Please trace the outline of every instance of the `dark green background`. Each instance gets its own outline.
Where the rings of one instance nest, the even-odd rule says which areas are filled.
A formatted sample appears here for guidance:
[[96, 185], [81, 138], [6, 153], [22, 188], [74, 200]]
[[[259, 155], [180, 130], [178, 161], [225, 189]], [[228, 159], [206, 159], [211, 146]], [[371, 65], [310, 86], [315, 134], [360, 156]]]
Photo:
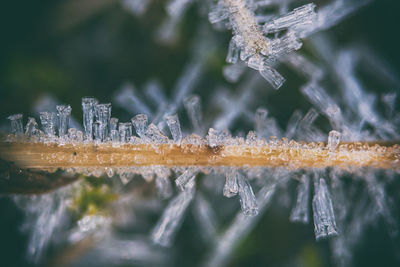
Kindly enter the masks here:
[[[190, 56], [189, 44], [200, 21], [205, 19], [198, 16], [195, 7], [191, 8], [180, 26], [180, 37], [179, 42], [171, 46], [160, 45], [153, 41], [153, 34], [165, 14], [162, 8], [163, 1], [155, 1], [144, 17], [138, 19], [123, 10], [117, 1], [113, 1], [94, 12], [97, 1], [88, 1], [91, 5], [76, 8], [69, 12], [65, 11], [66, 1], [3, 1], [0, 6], [0, 123], [6, 123], [5, 119], [9, 114], [21, 112], [28, 115], [34, 102], [43, 94], [50, 93], [59, 100], [72, 105], [74, 117], [81, 118], [80, 101], [82, 96], [92, 95], [103, 101], [110, 101], [112, 94], [124, 81], [129, 80], [141, 87], [148, 79], [155, 77], [161, 81], [168, 93], [179, 76]], [[231, 266], [278, 266], [294, 255], [303, 253], [309, 264], [320, 265], [331, 265], [327, 242], [315, 243], [311, 226], [300, 226], [288, 222], [289, 213], [271, 209], [263, 217], [257, 227], [244, 242], [235, 254]], [[339, 45], [359, 41], [367, 44], [392, 66], [394, 73], [400, 74], [400, 55], [399, 20], [400, 2], [395, 0], [377, 0], [329, 31], [335, 36]], [[23, 266], [28, 264], [24, 259], [26, 236], [20, 233], [19, 226], [23, 217], [8, 198], [0, 198], [0, 266]], [[355, 266], [397, 266], [392, 245], [381, 221], [375, 226], [370, 228], [355, 253]], [[218, 33], [221, 45], [217, 50], [215, 57], [209, 64], [206, 76], [212, 81], [223, 82], [220, 74], [230, 36], [230, 32]], [[279, 106], [299, 100], [285, 85], [280, 91], [273, 94]], [[184, 224], [180, 238], [190, 238], [190, 217]], [[183, 259], [182, 263], [189, 264], [190, 259]], [[204, 93], [213, 88], [205, 88]], [[114, 113], [118, 115], [120, 111], [116, 109]]]

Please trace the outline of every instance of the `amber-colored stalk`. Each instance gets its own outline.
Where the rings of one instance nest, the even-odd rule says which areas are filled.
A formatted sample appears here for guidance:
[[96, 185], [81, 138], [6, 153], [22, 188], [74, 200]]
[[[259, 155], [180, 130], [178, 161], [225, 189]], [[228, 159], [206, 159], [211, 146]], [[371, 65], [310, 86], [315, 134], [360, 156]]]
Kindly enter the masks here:
[[363, 142], [351, 143], [342, 143], [334, 150], [330, 149], [323, 143], [301, 143], [292, 141], [289, 143], [282, 141], [274, 144], [249, 145], [245, 143], [238, 145], [224, 145], [213, 147], [207, 145], [177, 144], [124, 144], [117, 147], [109, 143], [96, 144], [92, 143], [68, 144], [61, 145], [56, 143], [0, 142], [0, 158], [7, 161], [11, 161], [20, 168], [54, 171], [58, 169], [72, 168], [115, 167], [136, 167], [158, 165], [169, 167], [180, 166], [205, 166], [209, 167], [218, 166], [253, 167], [257, 166], [264, 167], [285, 167], [291, 169], [337, 167], [349, 169], [363, 167], [371, 167], [387, 169], [400, 169], [400, 144]]

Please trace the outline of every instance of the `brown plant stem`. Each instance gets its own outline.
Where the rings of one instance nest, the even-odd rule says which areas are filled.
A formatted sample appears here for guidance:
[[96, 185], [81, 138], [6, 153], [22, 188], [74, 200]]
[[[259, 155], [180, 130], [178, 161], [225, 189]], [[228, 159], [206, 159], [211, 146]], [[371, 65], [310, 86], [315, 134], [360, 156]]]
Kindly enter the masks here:
[[96, 144], [92, 143], [69, 144], [16, 142], [0, 142], [0, 156], [3, 160], [10, 161], [20, 168], [25, 169], [47, 171], [56, 171], [57, 169], [78, 168], [127, 167], [138, 167], [156, 165], [169, 167], [182, 166], [203, 166], [210, 167], [223, 166], [246, 167], [285, 167], [291, 169], [317, 168], [336, 167], [348, 169], [364, 167], [370, 167], [388, 169], [400, 169], [400, 146], [396, 144], [372, 142], [341, 143], [338, 148], [332, 151], [323, 143], [300, 143], [292, 141], [290, 143], [282, 142], [274, 144], [249, 145], [245, 143], [238, 145], [224, 145], [213, 147], [206, 145], [183, 144], [179, 146], [175, 144], [121, 144], [118, 148], [109, 143]]

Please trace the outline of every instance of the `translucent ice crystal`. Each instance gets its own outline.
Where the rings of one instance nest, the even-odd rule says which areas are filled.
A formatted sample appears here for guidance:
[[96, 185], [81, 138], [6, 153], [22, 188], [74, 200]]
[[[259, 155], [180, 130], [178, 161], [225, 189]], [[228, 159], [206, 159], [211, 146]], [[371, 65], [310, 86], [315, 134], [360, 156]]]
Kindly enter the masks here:
[[83, 121], [83, 122], [85, 133], [85, 137], [88, 141], [93, 139], [93, 129], [94, 111], [94, 107], [98, 104], [98, 100], [94, 98], [89, 97], [86, 97], [82, 98]]
[[176, 144], [180, 145], [180, 144], [182, 140], [182, 134], [179, 119], [176, 113], [172, 115], [166, 115], [165, 118], [173, 139]]
[[232, 38], [229, 44], [227, 57], [226, 58], [226, 62], [233, 64], [237, 63], [239, 56], [240, 48], [236, 45], [236, 41]]
[[279, 38], [274, 39], [268, 42], [269, 46], [268, 45], [269, 49], [268, 51], [271, 56], [275, 57], [290, 53], [291, 52], [297, 50], [301, 48], [302, 44], [298, 37], [297, 37], [295, 33], [291, 32], [289, 32], [283, 36]]
[[187, 168], [175, 181], [175, 182], [178, 188], [182, 191], [186, 190], [187, 186], [191, 184], [195, 179], [197, 172], [192, 169], [194, 168]]
[[29, 117], [28, 116], [28, 121], [25, 128], [25, 134], [27, 137], [31, 137], [37, 135], [39, 130], [38, 129], [38, 125], [35, 118]]
[[289, 120], [286, 129], [286, 136], [288, 139], [292, 139], [295, 134], [300, 121], [301, 121], [302, 117], [302, 114], [300, 110], [296, 110], [292, 115]]
[[105, 141], [109, 135], [109, 124], [111, 116], [111, 106], [110, 102], [105, 104], [97, 104], [95, 107], [95, 112], [96, 120], [100, 122], [100, 135], [101, 141]]
[[184, 105], [195, 132], [197, 133], [201, 133], [202, 131], [202, 117], [201, 108], [200, 97], [196, 95], [191, 95], [193, 96], [186, 97], [184, 100]]
[[64, 138], [67, 134], [67, 131], [69, 127], [69, 123], [71, 112], [71, 107], [68, 105], [57, 105], [56, 108], [58, 112], [57, 117], [58, 115], [59, 125], [58, 130], [59, 136], [60, 138]]
[[250, 184], [247, 178], [242, 175], [239, 172], [237, 178], [238, 187], [238, 191], [240, 199], [241, 208], [243, 212], [246, 216], [256, 216], [258, 213], [258, 206], [257, 201]]
[[23, 115], [21, 114], [13, 114], [15, 115], [11, 115], [7, 118], [10, 120], [11, 124], [11, 133], [21, 136], [23, 133], [23, 125], [22, 121]]
[[102, 127], [101, 125], [102, 123], [98, 121], [94, 122], [93, 124], [94, 138], [96, 142], [101, 142], [102, 140]]
[[144, 139], [146, 138], [146, 134], [148, 121], [147, 115], [143, 114], [139, 114], [137, 115], [131, 119], [133, 125], [136, 131], [136, 132], [140, 138]]
[[40, 118], [44, 133], [45, 133], [47, 137], [52, 138], [55, 136], [55, 120], [56, 114], [52, 112], [51, 112], [43, 111], [45, 112], [40, 112]]
[[155, 182], [156, 188], [157, 188], [157, 192], [160, 198], [165, 199], [169, 198], [172, 194], [172, 188], [171, 183], [168, 177], [169, 176], [163, 176], [157, 175]]
[[296, 204], [292, 211], [290, 216], [290, 220], [294, 222], [301, 222], [307, 224], [309, 221], [309, 212], [310, 190], [310, 185], [309, 178], [307, 175], [303, 175], [299, 183], [297, 191], [297, 199]]
[[277, 90], [278, 89], [282, 86], [285, 81], [285, 78], [277, 71], [273, 68], [269, 66], [265, 63], [262, 63], [260, 66], [259, 73], [260, 71], [261, 76], [271, 84], [273, 88]]
[[314, 196], [312, 205], [313, 209], [314, 227], [315, 235], [317, 240], [329, 237], [338, 235], [336, 223], [333, 208], [332, 202], [325, 179], [315, 176], [314, 185]]
[[70, 141], [76, 141], [77, 139], [77, 132], [76, 128], [69, 128], [68, 131], [68, 137]]
[[332, 151], [334, 151], [338, 146], [340, 142], [341, 134], [342, 133], [333, 130], [329, 132], [328, 141], [328, 149]]
[[223, 194], [224, 196], [229, 198], [237, 194], [238, 192], [238, 186], [237, 182], [239, 174], [237, 169], [231, 168], [226, 173], [226, 179], [225, 184], [223, 190]]
[[255, 119], [254, 117], [255, 123], [255, 128], [256, 132], [260, 135], [265, 131], [265, 127], [267, 127], [266, 122], [268, 113], [267, 109], [260, 107], [259, 109], [258, 107], [255, 113]]
[[301, 88], [301, 91], [310, 101], [313, 104], [324, 114], [332, 121], [342, 122], [341, 114], [341, 110], [334, 100], [329, 96], [325, 90], [316, 83], [312, 81]]
[[166, 143], [168, 143], [169, 138], [165, 136], [160, 130], [157, 126], [152, 123], [148, 126], [145, 137], [146, 135], [147, 140], [149, 140], [153, 143], [161, 144]]
[[118, 124], [119, 119], [117, 118], [111, 118], [110, 121], [110, 132], [113, 130], [117, 130]]
[[226, 130], [222, 131], [218, 131], [212, 128], [210, 128], [208, 132], [207, 138], [208, 144], [211, 147], [215, 147], [221, 145], [223, 145], [230, 136], [230, 133]]
[[272, 20], [264, 25], [263, 28], [264, 33], [278, 32], [285, 29], [290, 28], [294, 30], [304, 27], [308, 25], [312, 25], [316, 21], [317, 15], [314, 10], [316, 5], [312, 3], [299, 7], [294, 9], [293, 11]]
[[127, 123], [119, 123], [119, 130], [118, 128], [119, 134], [120, 142], [129, 142], [130, 139], [132, 135], [132, 124], [129, 122], [125, 122]]
[[111, 130], [110, 137], [111, 141], [114, 142], [118, 142], [120, 141], [120, 137], [119, 132], [118, 130]]

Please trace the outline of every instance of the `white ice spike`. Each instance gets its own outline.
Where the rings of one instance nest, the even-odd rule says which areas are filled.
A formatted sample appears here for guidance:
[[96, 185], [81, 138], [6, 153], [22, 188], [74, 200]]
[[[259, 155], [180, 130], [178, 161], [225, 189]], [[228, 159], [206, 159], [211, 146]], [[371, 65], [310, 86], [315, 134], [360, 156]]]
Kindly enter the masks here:
[[237, 169], [232, 168], [226, 172], [226, 181], [223, 190], [223, 194], [224, 196], [229, 198], [232, 197], [238, 193], [238, 184], [237, 182], [239, 174]]
[[327, 185], [324, 178], [318, 178], [316, 175], [314, 178], [314, 196], [312, 205], [313, 209], [314, 227], [315, 235], [317, 240], [329, 237], [338, 235], [336, 223], [334, 214], [332, 201], [328, 189]]
[[238, 172], [237, 180], [238, 186], [238, 191], [240, 199], [241, 208], [245, 216], [256, 216], [258, 213], [258, 206], [257, 201], [250, 184], [248, 180], [248, 179]]
[[22, 136], [21, 135], [23, 134], [23, 126], [22, 121], [23, 115], [21, 114], [15, 114], [8, 117], [9, 121], [10, 119], [11, 125], [11, 133]]
[[294, 222], [300, 222], [306, 224], [309, 222], [309, 212], [310, 190], [310, 185], [309, 178], [308, 176], [304, 174], [299, 182], [297, 193], [297, 199], [296, 204], [292, 211], [290, 216], [290, 220]]

